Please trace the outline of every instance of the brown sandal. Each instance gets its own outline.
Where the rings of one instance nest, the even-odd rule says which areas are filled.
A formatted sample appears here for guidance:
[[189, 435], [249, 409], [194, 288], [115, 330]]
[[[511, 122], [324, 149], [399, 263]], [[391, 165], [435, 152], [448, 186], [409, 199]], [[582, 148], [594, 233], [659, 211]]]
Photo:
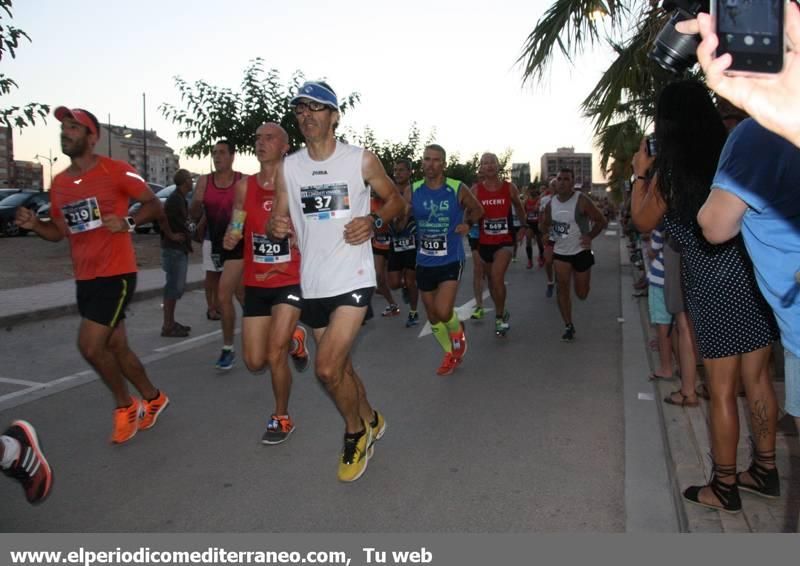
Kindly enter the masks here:
[[[677, 390], [670, 394], [668, 397], [664, 398], [664, 402], [671, 405], [683, 407], [695, 407], [699, 405], [698, 399], [693, 402], [689, 401], [689, 397], [685, 395], [679, 390]], [[680, 396], [680, 401], [675, 401], [673, 396], [676, 394]]]
[[170, 329], [162, 328], [161, 335], [163, 337], [179, 337], [181, 338], [189, 336], [189, 331], [184, 327], [178, 324], [174, 324]]

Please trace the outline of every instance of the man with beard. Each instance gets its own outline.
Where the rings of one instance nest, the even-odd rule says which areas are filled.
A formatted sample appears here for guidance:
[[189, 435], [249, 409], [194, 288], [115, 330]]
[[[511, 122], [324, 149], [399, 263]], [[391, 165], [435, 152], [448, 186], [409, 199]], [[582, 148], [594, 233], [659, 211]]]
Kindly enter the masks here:
[[[86, 110], [59, 106], [53, 114], [61, 123], [61, 148], [71, 161], [70, 166], [55, 177], [51, 187], [51, 221], [41, 221], [30, 209], [18, 208], [16, 215], [17, 224], [47, 240], [56, 242], [69, 237], [77, 289], [77, 299], [81, 322], [78, 339], [78, 349], [111, 390], [115, 403], [112, 443], [122, 443], [133, 437], [137, 431], [152, 427], [169, 402], [166, 395], [154, 387], [135, 353], [129, 348], [124, 322], [126, 309], [136, 286], [137, 268], [131, 234], [136, 224], [156, 220], [161, 214], [160, 201], [130, 165], [93, 153], [99, 134], [99, 125], [95, 116]], [[133, 217], [126, 216], [131, 197], [143, 205]], [[130, 394], [126, 380], [141, 394], [141, 400]]]

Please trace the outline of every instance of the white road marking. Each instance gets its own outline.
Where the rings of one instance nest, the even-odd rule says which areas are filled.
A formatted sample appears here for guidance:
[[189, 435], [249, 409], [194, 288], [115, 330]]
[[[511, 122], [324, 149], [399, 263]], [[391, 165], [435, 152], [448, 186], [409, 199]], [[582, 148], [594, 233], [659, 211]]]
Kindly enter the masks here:
[[0, 383], [16, 384], [21, 385], [26, 385], [36, 387], [44, 384], [41, 382], [37, 382], [24, 380], [20, 380], [0, 377]]
[[[207, 339], [219, 335], [223, 332], [220, 330], [215, 331], [200, 335], [165, 346], [153, 350], [156, 352], [166, 352], [179, 349], [189, 344]], [[238, 335], [238, 330], [236, 332]]]
[[[470, 319], [473, 308], [477, 302], [474, 298], [455, 309], [457, 314], [458, 314], [459, 320], [464, 321]], [[431, 327], [429, 322], [426, 323], [417, 338], [421, 338], [432, 333]], [[485, 290], [483, 296], [484, 302], [489, 296], [489, 290]], [[483, 311], [488, 312], [493, 311], [494, 309], [485, 307]]]
[[618, 233], [614, 230], [606, 230], [604, 233], [604, 235], [609, 236], [616, 236], [617, 234]]
[[650, 393], [644, 393], [640, 392], [638, 395], [638, 400], [650, 401], [654, 401], [655, 399], [654, 394]]

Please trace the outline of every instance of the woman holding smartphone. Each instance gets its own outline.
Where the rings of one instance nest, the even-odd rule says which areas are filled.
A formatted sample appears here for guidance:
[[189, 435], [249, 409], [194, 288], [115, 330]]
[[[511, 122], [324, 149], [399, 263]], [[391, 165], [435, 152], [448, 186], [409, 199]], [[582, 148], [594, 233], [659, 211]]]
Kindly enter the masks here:
[[[772, 344], [779, 336], [773, 315], [757, 286], [750, 260], [739, 236], [723, 244], [713, 245], [705, 241], [696, 220], [697, 214], [708, 196], [718, 160], [727, 135], [721, 119], [705, 87], [697, 81], [677, 81], [666, 86], [659, 97], [656, 109], [655, 131], [658, 147], [658, 156], [648, 156], [645, 139], [633, 160], [635, 179], [632, 197], [632, 219], [640, 231], [652, 230], [662, 220], [667, 231], [681, 246], [681, 280], [687, 309], [694, 326], [707, 377], [710, 396], [710, 424], [713, 466], [713, 475], [708, 485], [688, 487], [683, 494], [688, 502], [733, 513], [741, 511], [739, 487], [767, 484], [780, 492], [775, 464], [775, 446], [777, 419], [777, 403], [768, 371], [768, 362]], [[746, 389], [753, 430], [755, 449], [760, 470], [751, 469], [736, 476], [736, 460], [739, 426], [736, 398], [739, 374]]]

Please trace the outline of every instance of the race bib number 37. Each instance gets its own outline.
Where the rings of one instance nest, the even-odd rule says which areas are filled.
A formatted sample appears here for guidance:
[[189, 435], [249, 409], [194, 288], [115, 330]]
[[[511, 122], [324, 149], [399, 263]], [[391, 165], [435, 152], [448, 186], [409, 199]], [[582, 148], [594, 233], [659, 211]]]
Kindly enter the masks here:
[[62, 212], [70, 233], [75, 234], [92, 230], [103, 226], [98, 203], [96, 197], [91, 197], [86, 199], [63, 205]]
[[324, 220], [350, 218], [351, 214], [348, 187], [347, 183], [332, 183], [301, 188], [301, 198], [303, 213], [307, 220]]

